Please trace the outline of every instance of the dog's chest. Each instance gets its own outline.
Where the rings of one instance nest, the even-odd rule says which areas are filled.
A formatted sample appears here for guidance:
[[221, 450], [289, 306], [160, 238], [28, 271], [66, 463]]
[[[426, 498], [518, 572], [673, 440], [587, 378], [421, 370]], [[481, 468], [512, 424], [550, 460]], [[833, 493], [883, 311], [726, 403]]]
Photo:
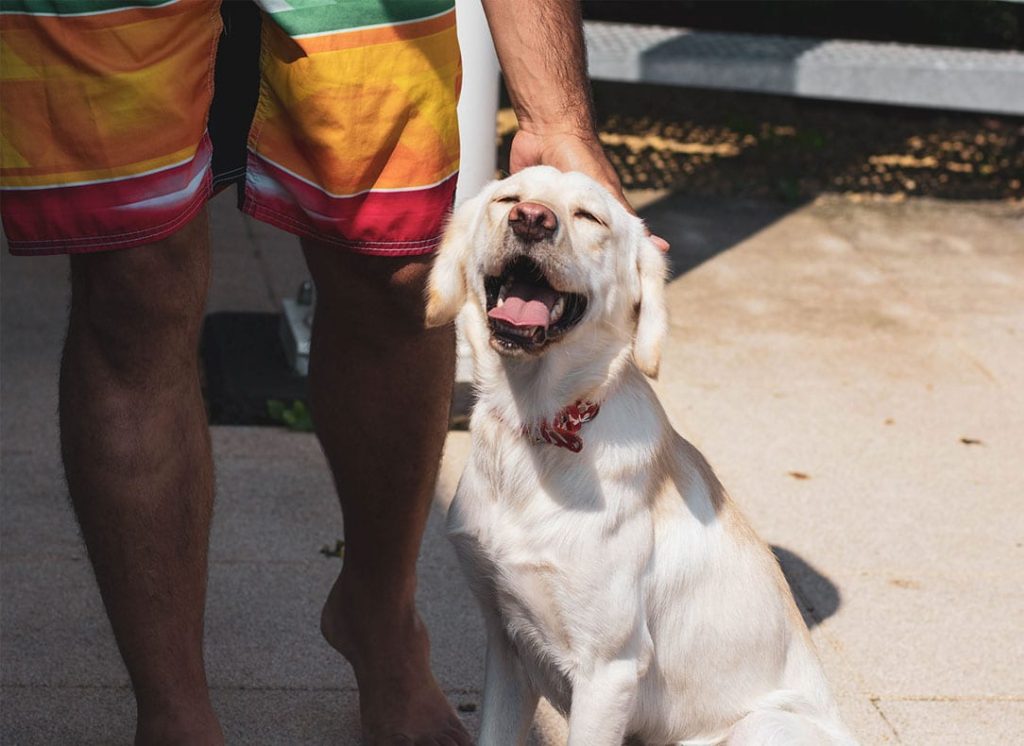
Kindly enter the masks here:
[[[469, 466], [449, 515], [449, 528], [467, 576], [485, 611], [499, 622], [524, 658], [533, 659], [533, 673], [547, 679], [545, 688], [561, 686], [559, 679], [585, 661], [603, 655], [603, 644], [616, 645], [619, 632], [626, 635], [636, 619], [635, 597], [625, 590], [634, 586], [638, 562], [642, 564], [648, 523], [610, 508], [598, 509], [593, 500], [581, 499], [571, 506], [558, 493], [544, 489], [555, 480], [504, 469], [500, 480], [486, 479], [480, 470]], [[577, 490], [600, 489], [578, 476], [573, 481]]]
[[494, 611], [508, 634], [515, 641], [542, 648], [558, 658], [573, 658], [575, 630], [579, 618], [569, 610], [578, 610], [578, 598], [586, 596], [581, 587], [587, 585], [587, 580], [565, 570], [573, 565], [567, 556], [572, 549], [547, 533], [553, 526], [549, 521], [540, 533], [535, 526], [524, 525], [521, 517], [510, 516], [498, 507], [486, 514], [469, 532], [452, 534], [461, 558], [477, 594], [487, 608]]

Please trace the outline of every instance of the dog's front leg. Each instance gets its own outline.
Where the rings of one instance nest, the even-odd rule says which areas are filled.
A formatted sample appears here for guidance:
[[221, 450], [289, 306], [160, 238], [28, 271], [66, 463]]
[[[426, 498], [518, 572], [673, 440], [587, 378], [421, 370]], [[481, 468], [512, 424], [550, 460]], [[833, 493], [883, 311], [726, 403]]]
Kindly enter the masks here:
[[568, 746], [621, 746], [634, 708], [639, 680], [639, 664], [635, 658], [599, 662], [587, 678], [574, 681], [570, 712]]
[[519, 656], [499, 623], [489, 624], [488, 635], [482, 719], [479, 746], [505, 746], [509, 744], [525, 744], [538, 701], [538, 695], [530, 683]]

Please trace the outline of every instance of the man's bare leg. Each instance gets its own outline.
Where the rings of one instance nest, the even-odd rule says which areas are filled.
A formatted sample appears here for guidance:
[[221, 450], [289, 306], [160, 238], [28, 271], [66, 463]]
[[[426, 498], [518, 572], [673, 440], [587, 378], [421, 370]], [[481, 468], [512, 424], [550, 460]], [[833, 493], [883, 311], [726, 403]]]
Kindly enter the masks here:
[[345, 528], [345, 556], [342, 570], [326, 601], [321, 624], [325, 638], [351, 662], [357, 678], [364, 735], [369, 743], [470, 744], [470, 740], [430, 672], [428, 637], [415, 609], [415, 565], [432, 498], [447, 426], [455, 357], [453, 329], [425, 330], [423, 324], [424, 288], [430, 260], [421, 258], [394, 259], [353, 255], [333, 247], [306, 241], [303, 245], [318, 295], [312, 341], [310, 376], [312, 412], [317, 434], [332, 468], [343, 511]]
[[211, 450], [198, 376], [197, 342], [209, 277], [208, 229], [205, 211], [168, 240], [134, 248], [71, 257], [72, 303], [60, 379], [61, 444], [69, 490], [117, 643], [134, 687], [137, 705], [136, 744], [218, 744], [224, 741], [209, 700], [202, 650], [207, 548], [213, 489]]

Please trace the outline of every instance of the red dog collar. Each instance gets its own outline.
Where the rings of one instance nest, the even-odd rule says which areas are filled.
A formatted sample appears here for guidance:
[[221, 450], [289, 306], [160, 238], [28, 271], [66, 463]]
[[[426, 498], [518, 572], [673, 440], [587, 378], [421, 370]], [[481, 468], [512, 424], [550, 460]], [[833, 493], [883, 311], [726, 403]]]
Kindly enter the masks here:
[[580, 452], [583, 447], [583, 441], [579, 434], [583, 424], [592, 420], [596, 417], [600, 409], [599, 404], [585, 400], [580, 400], [564, 408], [553, 417], [550, 423], [545, 419], [535, 426], [523, 426], [523, 433], [537, 443], [547, 443], [570, 450], [574, 453]]

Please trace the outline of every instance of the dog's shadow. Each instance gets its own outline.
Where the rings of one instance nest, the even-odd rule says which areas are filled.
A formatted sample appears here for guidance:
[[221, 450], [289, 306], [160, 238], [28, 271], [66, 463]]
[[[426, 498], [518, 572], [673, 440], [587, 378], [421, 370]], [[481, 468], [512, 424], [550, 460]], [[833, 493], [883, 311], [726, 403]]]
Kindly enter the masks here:
[[837, 586], [828, 578], [794, 552], [773, 544], [771, 549], [778, 560], [806, 624], [808, 628], [812, 628], [835, 613], [841, 605], [841, 594]]

